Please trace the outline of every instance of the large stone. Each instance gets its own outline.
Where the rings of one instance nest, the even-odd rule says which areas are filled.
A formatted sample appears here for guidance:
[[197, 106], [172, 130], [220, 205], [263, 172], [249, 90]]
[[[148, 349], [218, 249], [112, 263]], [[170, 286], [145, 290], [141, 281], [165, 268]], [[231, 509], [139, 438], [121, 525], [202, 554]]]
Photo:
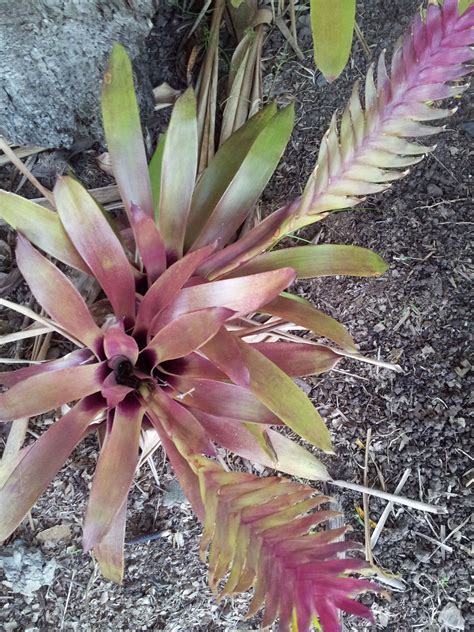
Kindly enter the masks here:
[[146, 65], [146, 38], [152, 26], [151, 19], [157, 11], [158, 0], [34, 0], [0, 0], [0, 132], [9, 140], [18, 144], [35, 144], [47, 147], [69, 147], [80, 139], [103, 140], [99, 105], [101, 79], [114, 40], [125, 45], [134, 63], [140, 104], [145, 117], [153, 111], [152, 93]]

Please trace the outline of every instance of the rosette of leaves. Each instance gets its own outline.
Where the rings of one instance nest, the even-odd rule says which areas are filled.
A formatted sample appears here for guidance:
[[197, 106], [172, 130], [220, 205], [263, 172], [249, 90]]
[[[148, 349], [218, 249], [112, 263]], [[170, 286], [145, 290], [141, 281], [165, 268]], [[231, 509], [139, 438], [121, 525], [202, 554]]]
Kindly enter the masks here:
[[[55, 212], [10, 193], [0, 192], [0, 216], [18, 230], [17, 265], [46, 315], [36, 319], [79, 347], [63, 358], [0, 374], [0, 421], [5, 422], [68, 408], [35, 442], [21, 450], [9, 472], [2, 472], [0, 540], [13, 532], [85, 435], [98, 431], [101, 447], [84, 522], [84, 549], [92, 550], [105, 576], [120, 582], [123, 575], [123, 550], [127, 497], [136, 471], [154, 445], [161, 444], [204, 529], [202, 552], [209, 548], [210, 586], [227, 594], [255, 588], [250, 614], [265, 606], [264, 626], [279, 618], [280, 629], [307, 632], [316, 616], [325, 631], [339, 630], [339, 610], [371, 618], [369, 609], [354, 599], [360, 592], [378, 589], [369, 581], [351, 576], [367, 567], [363, 560], [337, 556], [359, 546], [341, 538], [347, 528], [316, 530], [335, 513], [318, 507], [329, 500], [308, 486], [276, 476], [262, 478], [239, 472], [226, 472], [213, 459], [217, 445], [275, 470], [311, 480], [331, 480], [325, 468], [312, 453], [277, 430], [284, 426], [324, 452], [332, 452], [330, 435], [319, 414], [292, 378], [325, 372], [356, 347], [344, 326], [286, 291], [295, 279], [334, 274], [377, 275], [387, 268], [381, 259], [369, 250], [348, 246], [306, 246], [268, 251], [287, 233], [323, 218], [329, 211], [354, 206], [366, 195], [382, 191], [432, 148], [406, 140], [410, 137], [431, 135], [440, 129], [419, 122], [445, 117], [453, 111], [436, 109], [430, 102], [460, 94], [465, 87], [458, 80], [469, 72], [466, 62], [472, 59], [474, 8], [459, 16], [457, 1], [449, 0], [441, 7], [430, 3], [425, 18], [418, 14], [411, 29], [393, 53], [391, 77], [381, 56], [375, 82], [372, 68], [366, 79], [364, 109], [355, 88], [338, 128], [335, 116], [321, 144], [318, 162], [301, 199], [288, 203], [239, 239], [236, 232], [253, 210], [288, 141], [293, 121], [292, 107], [279, 111], [270, 104], [227, 140], [197, 181], [197, 141], [196, 102], [190, 89], [177, 102], [167, 131], [148, 166], [128, 58], [122, 46], [115, 45], [104, 79], [102, 106], [107, 143], [130, 227], [119, 230], [83, 186], [70, 176], [59, 178], [54, 191]], [[56, 260], [95, 278], [104, 295], [90, 308]], [[335, 343], [336, 348], [293, 337], [289, 332], [299, 326]]]

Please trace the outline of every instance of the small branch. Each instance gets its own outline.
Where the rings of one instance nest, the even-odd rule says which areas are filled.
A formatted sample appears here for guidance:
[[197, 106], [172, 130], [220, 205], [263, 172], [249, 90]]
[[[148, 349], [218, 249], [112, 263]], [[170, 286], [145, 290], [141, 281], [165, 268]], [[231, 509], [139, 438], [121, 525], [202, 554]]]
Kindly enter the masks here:
[[[371, 538], [371, 544], [372, 550], [376, 545], [382, 530], [393, 508], [393, 502], [389, 502], [385, 508], [379, 520], [378, 521]], [[411, 473], [411, 469], [407, 468], [403, 474], [401, 479], [396, 488], [394, 493], [399, 494], [404, 486], [407, 480]]]
[[417, 510], [437, 514], [448, 514], [446, 507], [443, 507], [432, 505], [379, 490], [367, 487], [357, 484], [339, 480], [328, 480], [328, 484], [345, 489], [349, 489], [381, 498], [392, 502], [410, 507]]
[[[372, 554], [370, 538], [370, 522], [369, 495], [363, 492], [364, 527], [365, 535], [365, 547], [366, 559], [372, 566], [374, 562]], [[369, 451], [371, 439], [371, 428], [368, 428], [367, 433], [365, 450], [364, 473], [364, 486], [368, 487], [368, 469]]]
[[10, 147], [3, 137], [0, 136], [0, 148], [9, 159], [22, 174], [38, 189], [55, 209], [55, 201], [52, 193], [41, 184]]

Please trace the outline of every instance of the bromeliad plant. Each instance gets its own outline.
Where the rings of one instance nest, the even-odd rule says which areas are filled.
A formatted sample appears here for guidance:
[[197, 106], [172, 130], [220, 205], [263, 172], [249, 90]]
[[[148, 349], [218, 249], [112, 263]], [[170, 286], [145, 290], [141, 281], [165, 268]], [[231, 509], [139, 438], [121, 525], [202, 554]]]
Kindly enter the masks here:
[[[124, 49], [116, 44], [104, 80], [102, 106], [108, 148], [130, 227], [120, 232], [86, 189], [70, 176], [59, 178], [53, 193], [57, 213], [11, 193], [0, 193], [0, 216], [18, 230], [17, 263], [34, 296], [48, 317], [35, 318], [79, 347], [61, 359], [0, 374], [5, 390], [0, 396], [0, 422], [47, 413], [71, 403], [66, 413], [18, 455], [0, 490], [0, 541], [13, 532], [82, 439], [90, 432], [98, 431], [101, 447], [84, 523], [84, 549], [92, 550], [105, 576], [120, 582], [123, 574], [123, 549], [127, 496], [137, 469], [160, 442], [195, 512], [204, 524], [202, 554], [209, 548], [210, 585], [226, 595], [255, 587], [250, 614], [265, 606], [264, 626], [279, 618], [280, 630], [306, 632], [316, 616], [325, 631], [339, 630], [338, 610], [370, 618], [370, 610], [353, 599], [362, 591], [378, 589], [371, 582], [350, 576], [368, 566], [361, 559], [339, 558], [337, 554], [360, 547], [341, 538], [347, 528], [314, 529], [335, 515], [333, 511], [313, 511], [329, 499], [316, 493], [313, 488], [275, 476], [263, 478], [239, 472], [226, 472], [213, 458], [216, 444], [255, 462], [301, 478], [331, 481], [325, 468], [312, 453], [273, 428], [285, 426], [322, 451], [332, 452], [330, 435], [317, 411], [291, 378], [329, 371], [345, 355], [355, 355], [354, 341], [343, 326], [285, 290], [297, 279], [332, 274], [377, 275], [387, 268], [377, 255], [359, 247], [323, 245], [271, 250], [283, 235], [324, 218], [329, 211], [355, 206], [365, 195], [381, 191], [432, 148], [406, 141], [407, 137], [432, 135], [440, 129], [419, 123], [452, 114], [428, 103], [459, 94], [466, 87], [457, 81], [469, 71], [465, 63], [472, 58], [474, 7], [460, 17], [456, 0], [446, 0], [442, 8], [430, 3], [424, 20], [420, 13], [393, 55], [391, 78], [381, 55], [375, 85], [372, 68], [366, 79], [364, 109], [355, 87], [338, 129], [335, 116], [321, 146], [317, 166], [301, 198], [281, 208], [239, 239], [235, 234], [255, 206], [288, 141], [294, 117], [291, 106], [279, 112], [270, 104], [225, 142], [196, 183], [197, 134], [195, 97], [190, 89], [176, 103], [168, 129], [148, 168], [135, 97], [130, 63]], [[90, 307], [60, 268], [40, 251], [95, 278], [106, 296]], [[338, 349], [291, 335], [299, 327], [334, 342]]]

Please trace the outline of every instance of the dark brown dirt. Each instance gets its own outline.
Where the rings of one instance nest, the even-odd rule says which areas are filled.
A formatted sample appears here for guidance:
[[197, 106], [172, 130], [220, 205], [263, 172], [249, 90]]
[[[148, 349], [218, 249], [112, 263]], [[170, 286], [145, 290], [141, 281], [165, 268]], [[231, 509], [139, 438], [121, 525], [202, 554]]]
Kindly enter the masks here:
[[[329, 461], [332, 475], [361, 483], [364, 452], [360, 447], [370, 426], [372, 438], [369, 484], [393, 491], [406, 468], [411, 470], [403, 495], [448, 507], [448, 515], [434, 516], [398, 507], [385, 526], [374, 554], [378, 565], [396, 574], [406, 587], [405, 592], [392, 592], [391, 602], [377, 597], [373, 607], [378, 629], [392, 632], [444, 630], [440, 613], [451, 603], [461, 610], [466, 630], [472, 625], [472, 603], [469, 598], [469, 506], [467, 474], [472, 466], [469, 438], [471, 367], [469, 324], [473, 265], [470, 239], [473, 223], [470, 217], [472, 146], [467, 124], [474, 118], [468, 95], [438, 141], [438, 150], [386, 193], [370, 199], [358, 210], [336, 214], [305, 232], [304, 238], [322, 243], [350, 243], [375, 249], [390, 265], [390, 271], [380, 279], [332, 278], [300, 283], [295, 290], [347, 325], [365, 354], [400, 364], [403, 374], [349, 362], [340, 365], [340, 370], [311, 381], [313, 398], [333, 433], [338, 454]], [[198, 560], [199, 525], [173, 485], [171, 472], [161, 453], [155, 457], [160, 486], [145, 467], [130, 496], [128, 538], [148, 531], [166, 531], [156, 542], [126, 547], [127, 573], [122, 588], [100, 579], [92, 560], [80, 551], [81, 524], [85, 500], [97, 457], [97, 443], [90, 437], [32, 511], [33, 525], [23, 524], [15, 536], [59, 565], [53, 584], [27, 598], [4, 585], [0, 594], [0, 619], [2, 630], [48, 631], [53, 630], [158, 630], [166, 632], [207, 632], [257, 629], [259, 621], [243, 622], [246, 597], [216, 603], [206, 586], [205, 567]], [[263, 199], [267, 210], [298, 194], [314, 164], [319, 143], [335, 108], [341, 108], [354, 80], [363, 75], [368, 62], [357, 41], [350, 64], [336, 84], [328, 86], [314, 70], [306, 8], [298, 20], [300, 43], [308, 56], [301, 64], [275, 30], [267, 41], [265, 68], [266, 96], [283, 102], [294, 97], [297, 101], [297, 121], [288, 151]], [[359, 23], [374, 53], [394, 43], [417, 9], [418, 0], [367, 0], [359, 5]], [[161, 46], [160, 61], [169, 69], [157, 77], [174, 84], [172, 70], [177, 48], [167, 36], [180, 22], [180, 11], [164, 9], [150, 43], [152, 53]], [[70, 524], [73, 538], [68, 542], [45, 546], [35, 539], [38, 532], [58, 524]], [[353, 506], [363, 504], [358, 494], [335, 493], [361, 542], [364, 536]], [[103, 177], [77, 163], [77, 171], [91, 187]], [[385, 506], [381, 501], [370, 500], [371, 518], [377, 522]], [[12, 330], [20, 324], [0, 312], [0, 325]], [[346, 630], [362, 630], [368, 627], [351, 619], [345, 623]], [[449, 536], [444, 551], [436, 544]]]

